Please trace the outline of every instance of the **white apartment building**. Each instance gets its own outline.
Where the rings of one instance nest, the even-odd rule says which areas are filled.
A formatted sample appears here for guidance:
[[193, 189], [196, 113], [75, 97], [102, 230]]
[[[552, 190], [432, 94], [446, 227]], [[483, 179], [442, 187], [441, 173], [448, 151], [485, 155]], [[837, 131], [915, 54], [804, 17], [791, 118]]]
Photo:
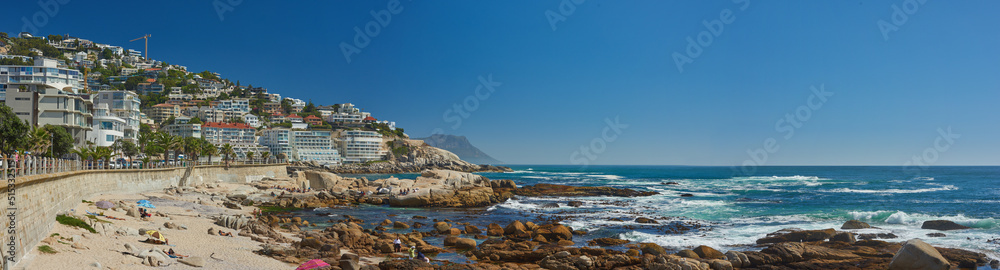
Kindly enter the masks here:
[[254, 128], [258, 128], [262, 126], [258, 117], [258, 116], [251, 114], [246, 114], [242, 116], [245, 123]]
[[87, 134], [88, 140], [97, 146], [108, 147], [114, 144], [118, 140], [124, 138], [124, 133], [127, 122], [123, 119], [116, 116], [109, 110], [108, 104], [104, 103], [95, 106], [93, 121], [93, 130]]
[[125, 120], [126, 124], [124, 131], [124, 139], [136, 142], [138, 138], [140, 122], [140, 99], [136, 93], [129, 91], [101, 91], [94, 94], [94, 104], [108, 104], [109, 114], [116, 116]]
[[249, 113], [250, 109], [249, 100], [247, 99], [229, 99], [227, 100], [221, 100], [216, 102], [218, 102], [214, 107], [219, 110], [229, 110], [238, 112], [243, 113]]
[[260, 144], [269, 147], [273, 156], [282, 153], [292, 161], [314, 161], [326, 165], [338, 165], [342, 163], [341, 157], [332, 140], [330, 131], [304, 130], [278, 129], [268, 129], [263, 131], [260, 140]]
[[383, 140], [382, 136], [378, 133], [373, 131], [349, 130], [342, 130], [339, 136], [336, 140], [337, 148], [343, 156], [343, 163], [362, 163], [370, 161], [381, 160], [387, 151], [382, 150]]
[[173, 136], [187, 137], [202, 138], [201, 129], [202, 124], [190, 124], [189, 122], [191, 118], [187, 117], [176, 117], [173, 124], [167, 125], [163, 127], [163, 131]]
[[84, 145], [87, 138], [87, 132], [91, 130], [92, 109], [93, 105], [89, 96], [79, 94], [83, 86], [83, 77], [76, 70], [60, 68], [58, 60], [36, 57], [34, 61], [34, 66], [20, 66], [6, 65], [0, 66], [0, 99], [21, 119], [35, 126], [53, 125], [64, 127], [72, 136], [76, 145]]
[[248, 152], [254, 152], [256, 157], [260, 157], [261, 153], [270, 151], [270, 148], [259, 145], [255, 135], [256, 129], [247, 124], [232, 123], [207, 122], [201, 126], [201, 130], [202, 138], [220, 147], [225, 144], [229, 144], [233, 147], [236, 159], [242, 159], [246, 157]]

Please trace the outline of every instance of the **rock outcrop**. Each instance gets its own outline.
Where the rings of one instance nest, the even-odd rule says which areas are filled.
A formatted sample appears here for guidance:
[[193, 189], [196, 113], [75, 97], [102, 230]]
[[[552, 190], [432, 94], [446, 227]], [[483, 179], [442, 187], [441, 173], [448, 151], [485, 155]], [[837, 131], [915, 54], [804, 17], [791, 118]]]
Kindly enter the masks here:
[[394, 191], [401, 190], [411, 190], [407, 195], [398, 195], [385, 199], [390, 206], [406, 207], [478, 207], [487, 206], [507, 200], [512, 194], [501, 189], [495, 189], [494, 186], [503, 186], [495, 183], [482, 176], [470, 173], [444, 170], [427, 170], [414, 180], [391, 178], [378, 180], [371, 183], [381, 188], [389, 188]]
[[913, 239], [906, 242], [903, 246], [894, 256], [888, 268], [890, 270], [946, 270], [950, 268], [950, 263], [933, 247], [918, 239]]
[[939, 230], [943, 231], [952, 230], [968, 229], [971, 228], [951, 221], [945, 220], [933, 220], [929, 221], [925, 221], [920, 228], [924, 229], [928, 229]]
[[287, 168], [291, 171], [321, 169], [336, 173], [353, 174], [377, 174], [400, 173], [418, 172], [435, 169], [468, 172], [505, 172], [512, 171], [509, 167], [486, 165], [478, 165], [461, 160], [457, 155], [445, 150], [427, 145], [421, 141], [407, 140], [401, 142], [400, 149], [406, 149], [406, 153], [398, 155], [390, 153], [387, 161], [361, 164], [352, 164], [324, 166], [314, 162], [296, 162]]

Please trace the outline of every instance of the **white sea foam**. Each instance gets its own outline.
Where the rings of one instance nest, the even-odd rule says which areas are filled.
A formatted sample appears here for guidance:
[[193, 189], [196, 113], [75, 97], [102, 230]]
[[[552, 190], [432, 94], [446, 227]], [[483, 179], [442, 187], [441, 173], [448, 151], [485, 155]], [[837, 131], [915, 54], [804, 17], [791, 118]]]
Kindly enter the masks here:
[[951, 185], [938, 185], [938, 187], [931, 188], [915, 189], [888, 189], [876, 190], [862, 189], [840, 188], [828, 190], [823, 192], [842, 193], [856, 193], [879, 194], [904, 194], [921, 193], [954, 190], [958, 190], [958, 187]]
[[611, 180], [618, 180], [623, 178], [622, 176], [616, 175], [595, 174], [594, 174], [590, 174], [592, 175], [585, 175], [589, 177], [600, 178]]
[[533, 210], [538, 208], [538, 205], [529, 203], [523, 203], [519, 200], [515, 200], [511, 199], [501, 204], [494, 205], [488, 208], [487, 211], [495, 211], [498, 207], [503, 208], [518, 210], [524, 211], [528, 211]]
[[782, 181], [792, 180], [794, 181], [811, 180], [809, 181], [824, 180], [830, 180], [830, 179], [818, 177], [819, 176], [807, 176], [795, 175], [793, 176], [769, 176], [771, 177], [763, 176], [756, 176], [736, 178], [737, 179], [759, 180]]

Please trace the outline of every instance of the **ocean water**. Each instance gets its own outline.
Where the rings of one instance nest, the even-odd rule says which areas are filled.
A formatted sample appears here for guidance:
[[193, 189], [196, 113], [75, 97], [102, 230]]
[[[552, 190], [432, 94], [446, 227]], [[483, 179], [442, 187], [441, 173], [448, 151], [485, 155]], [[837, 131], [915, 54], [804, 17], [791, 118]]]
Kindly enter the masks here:
[[[542, 183], [588, 186], [607, 186], [660, 192], [655, 196], [628, 198], [598, 197], [521, 197], [487, 208], [460, 209], [413, 209], [366, 206], [358, 208], [321, 209], [300, 215], [322, 224], [331, 215], [350, 214], [372, 222], [386, 218], [432, 224], [430, 220], [409, 220], [414, 214], [484, 226], [489, 223], [505, 224], [511, 220], [534, 221], [559, 220], [564, 224], [589, 233], [574, 240], [582, 246], [586, 240], [599, 237], [612, 237], [641, 242], [653, 242], [674, 250], [706, 245], [722, 250], [756, 250], [755, 241], [769, 233], [786, 228], [813, 229], [839, 228], [847, 220], [856, 218], [878, 228], [861, 230], [857, 233], [891, 233], [900, 237], [886, 241], [902, 241], [913, 238], [920, 238], [934, 245], [978, 250], [994, 258], [1000, 257], [1000, 167], [931, 167], [917, 172], [897, 167], [829, 167], [781, 166], [759, 167], [754, 175], [739, 175], [729, 167], [667, 166], [530, 166], [512, 166], [513, 173], [481, 173], [491, 179], [512, 179], [520, 186]], [[928, 237], [927, 233], [939, 232], [920, 228], [922, 221], [947, 219], [973, 228], [944, 232], [946, 237]], [[637, 216], [657, 219], [660, 224], [650, 225], [633, 222]], [[572, 200], [584, 201], [583, 207], [569, 207], [566, 203]], [[542, 208], [542, 203], [558, 203], [558, 208]], [[398, 174], [396, 177], [414, 179], [417, 174]], [[389, 175], [364, 175], [370, 179], [383, 178]], [[678, 185], [664, 185], [674, 181]], [[693, 197], [680, 197], [691, 193]]]

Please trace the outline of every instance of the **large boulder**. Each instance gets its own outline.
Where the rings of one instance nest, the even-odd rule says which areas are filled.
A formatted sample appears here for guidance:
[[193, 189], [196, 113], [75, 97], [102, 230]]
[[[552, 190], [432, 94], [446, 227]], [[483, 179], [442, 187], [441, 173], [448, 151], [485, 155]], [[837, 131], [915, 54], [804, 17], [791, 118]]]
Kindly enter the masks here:
[[434, 225], [434, 229], [439, 233], [449, 233], [450, 229], [451, 229], [451, 225], [445, 222], [436, 222]]
[[700, 258], [709, 259], [725, 259], [726, 257], [724, 254], [710, 247], [702, 245], [703, 246], [696, 247], [693, 251], [698, 254]]
[[945, 220], [933, 220], [929, 221], [925, 221], [920, 228], [924, 229], [928, 229], [939, 230], [943, 231], [952, 230], [968, 229], [971, 228], [951, 221]]
[[527, 233], [527, 229], [524, 224], [517, 220], [515, 220], [507, 225], [504, 229], [504, 235], [518, 235], [525, 234]]
[[639, 246], [643, 254], [648, 254], [656, 256], [662, 255], [666, 255], [667, 253], [665, 249], [657, 244], [653, 243], [640, 243]]
[[386, 200], [391, 206], [408, 207], [426, 207], [430, 206], [443, 207], [481, 207], [500, 202], [506, 198], [495, 193], [489, 179], [480, 175], [470, 173], [447, 170], [425, 170], [415, 180], [390, 178], [378, 180], [372, 183], [385, 187], [415, 190], [406, 195], [393, 197]]
[[911, 239], [905, 243], [901, 249], [895, 254], [889, 265], [889, 270], [901, 270], [905, 269], [912, 270], [945, 270], [950, 268], [950, 263], [933, 247], [919, 239]]
[[433, 265], [430, 264], [422, 260], [387, 260], [379, 263], [378, 265], [379, 269], [384, 270], [401, 270], [424, 269], [433, 269]]
[[848, 229], [863, 229], [870, 228], [872, 227], [868, 224], [864, 222], [857, 220], [849, 220], [842, 225], [841, 229], [847, 230]]
[[503, 236], [504, 232], [505, 232], [503, 228], [497, 224], [493, 223], [490, 223], [487, 227], [487, 235], [490, 236]]

